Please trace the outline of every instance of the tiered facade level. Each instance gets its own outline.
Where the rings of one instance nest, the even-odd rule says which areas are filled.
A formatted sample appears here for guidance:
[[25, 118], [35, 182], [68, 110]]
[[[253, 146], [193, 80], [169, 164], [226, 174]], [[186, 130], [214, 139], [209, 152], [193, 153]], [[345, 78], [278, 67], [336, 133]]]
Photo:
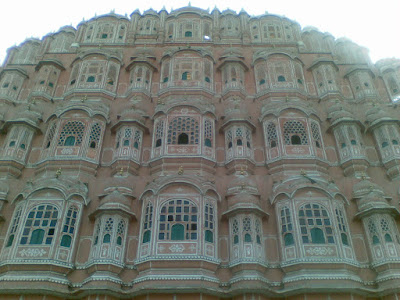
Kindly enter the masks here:
[[387, 59], [372, 65], [365, 49], [346, 39], [338, 39], [312, 28], [301, 29], [298, 23], [275, 15], [250, 16], [245, 12], [221, 11], [187, 7], [171, 11], [135, 11], [129, 18], [112, 13], [80, 23], [77, 29], [67, 26], [41, 40], [31, 39], [10, 50], [0, 74], [0, 213], [0, 299], [63, 299], [258, 299], [400, 299], [399, 185], [400, 177], [399, 113], [396, 101], [400, 96], [400, 59]]

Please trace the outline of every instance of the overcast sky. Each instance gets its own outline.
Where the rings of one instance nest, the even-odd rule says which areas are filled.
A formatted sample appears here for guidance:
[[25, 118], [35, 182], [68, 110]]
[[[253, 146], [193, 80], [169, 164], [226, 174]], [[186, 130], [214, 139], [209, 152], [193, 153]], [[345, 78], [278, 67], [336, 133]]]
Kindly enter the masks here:
[[[320, 31], [331, 33], [335, 38], [346, 37], [363, 46], [368, 47], [373, 62], [383, 58], [395, 57], [400, 59], [400, 0], [361, 1], [357, 0], [296, 0], [243, 1], [235, 0], [226, 1], [196, 0], [191, 2], [192, 6], [213, 10], [215, 6], [221, 11], [230, 8], [238, 13], [242, 8], [250, 15], [260, 15], [266, 13], [282, 15], [298, 22], [302, 27], [311, 26], [317, 27]], [[83, 19], [87, 20], [97, 15], [102, 15], [115, 9], [115, 13], [129, 16], [135, 9], [139, 9], [141, 13], [151, 7], [158, 12], [163, 6], [169, 11], [188, 5], [189, 1], [163, 1], [159, 0], [143, 1], [95, 0], [41, 1], [11, 0], [2, 5], [2, 14], [0, 21], [2, 35], [0, 41], [0, 63], [5, 59], [7, 48], [21, 44], [26, 38], [33, 37], [41, 38], [48, 33], [57, 31], [61, 27], [67, 25], [77, 26]]]

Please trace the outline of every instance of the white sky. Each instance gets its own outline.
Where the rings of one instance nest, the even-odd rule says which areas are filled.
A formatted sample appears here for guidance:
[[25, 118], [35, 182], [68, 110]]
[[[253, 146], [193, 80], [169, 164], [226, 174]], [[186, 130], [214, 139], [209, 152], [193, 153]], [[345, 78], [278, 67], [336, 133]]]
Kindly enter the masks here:
[[[285, 16], [298, 22], [302, 27], [311, 26], [317, 27], [320, 31], [331, 33], [335, 38], [346, 37], [360, 45], [368, 48], [373, 62], [383, 58], [395, 57], [400, 59], [400, 0], [382, 0], [378, 1], [354, 0], [281, 0], [259, 1], [249, 0], [245, 1], [233, 0], [193, 0], [190, 5], [212, 11], [215, 6], [221, 11], [230, 8], [238, 13], [242, 8], [250, 15], [260, 15], [266, 12]], [[41, 38], [48, 33], [57, 31], [61, 27], [67, 25], [77, 26], [83, 19], [87, 20], [97, 15], [108, 13], [114, 9], [115, 13], [129, 16], [135, 9], [139, 9], [142, 14], [144, 10], [152, 8], [158, 12], [164, 5], [167, 11], [187, 6], [189, 2], [181, 0], [167, 1], [156, 0], [148, 1], [95, 0], [60, 0], [56, 1], [42, 0], [33, 1], [21, 0], [11, 0], [2, 5], [2, 13], [0, 17], [1, 34], [0, 43], [0, 62], [3, 62], [6, 55], [6, 49], [23, 42], [26, 38], [33, 37]]]

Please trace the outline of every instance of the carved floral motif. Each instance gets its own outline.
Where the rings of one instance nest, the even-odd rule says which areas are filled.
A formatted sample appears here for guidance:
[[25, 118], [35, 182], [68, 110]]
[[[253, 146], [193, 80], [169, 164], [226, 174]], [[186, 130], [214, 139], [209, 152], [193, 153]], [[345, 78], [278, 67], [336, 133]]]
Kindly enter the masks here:
[[24, 249], [19, 252], [20, 256], [22, 257], [26, 256], [27, 257], [41, 257], [47, 253], [44, 249], [37, 249], [27, 248], [29, 249]]

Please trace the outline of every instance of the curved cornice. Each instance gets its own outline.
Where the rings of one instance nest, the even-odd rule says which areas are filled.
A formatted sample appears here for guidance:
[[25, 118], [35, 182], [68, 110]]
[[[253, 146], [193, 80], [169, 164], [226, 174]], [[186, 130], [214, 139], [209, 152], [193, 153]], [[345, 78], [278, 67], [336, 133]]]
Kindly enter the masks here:
[[27, 183], [24, 189], [21, 193], [17, 194], [13, 201], [14, 202], [20, 199], [24, 200], [28, 199], [35, 193], [42, 190], [56, 190], [62, 194], [64, 199], [62, 200], [69, 200], [76, 195], [86, 206], [90, 201], [88, 193], [88, 187], [81, 181], [77, 179], [66, 176], [60, 175], [56, 175], [59, 177], [53, 178], [38, 178], [31, 182]]

